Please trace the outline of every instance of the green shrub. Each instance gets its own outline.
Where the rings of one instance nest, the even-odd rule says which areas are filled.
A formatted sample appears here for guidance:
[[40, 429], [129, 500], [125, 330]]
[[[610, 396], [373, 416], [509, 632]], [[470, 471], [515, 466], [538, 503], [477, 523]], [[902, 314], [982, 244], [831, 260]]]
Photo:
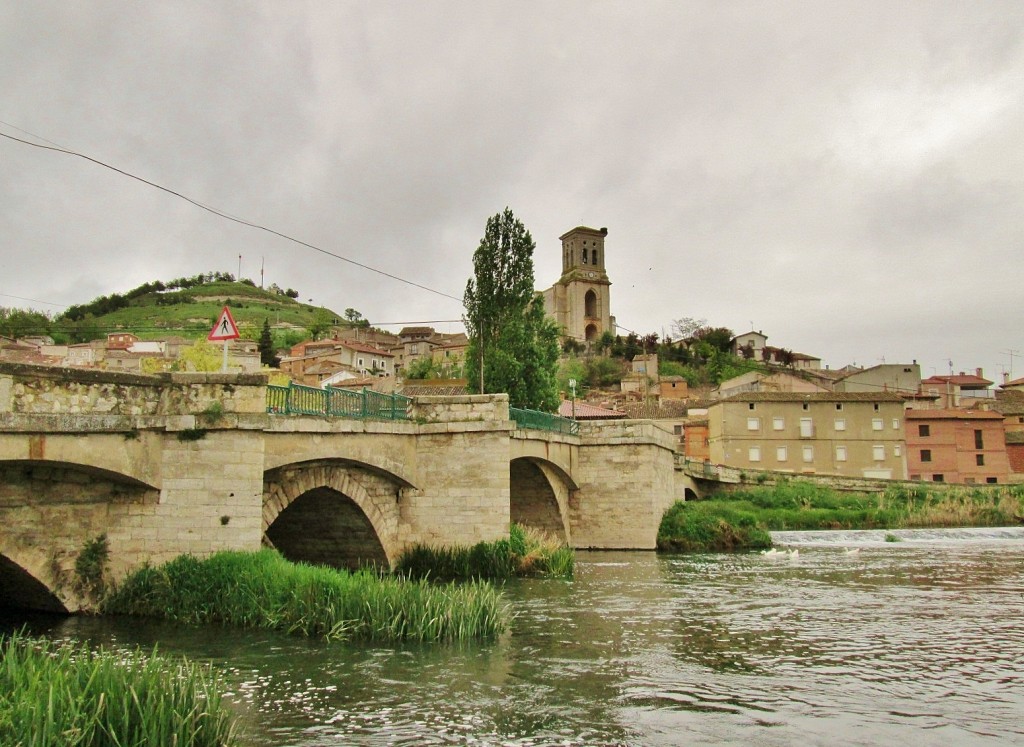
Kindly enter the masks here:
[[534, 529], [512, 523], [508, 539], [478, 543], [472, 546], [430, 546], [419, 544], [408, 549], [399, 559], [396, 566], [396, 573], [413, 578], [440, 581], [455, 581], [473, 579], [505, 580], [514, 576], [541, 576], [557, 578], [571, 578], [574, 571], [575, 554], [571, 548]]

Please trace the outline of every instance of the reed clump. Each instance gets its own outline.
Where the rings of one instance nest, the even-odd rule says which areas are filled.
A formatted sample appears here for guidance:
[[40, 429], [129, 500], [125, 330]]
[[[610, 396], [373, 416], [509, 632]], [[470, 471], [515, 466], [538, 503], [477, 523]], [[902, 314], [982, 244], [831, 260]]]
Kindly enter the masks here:
[[185, 555], [158, 567], [146, 566], [131, 575], [107, 596], [101, 608], [104, 613], [155, 617], [190, 624], [218, 623], [265, 628], [333, 640], [406, 641], [430, 642], [494, 638], [506, 629], [508, 612], [499, 592], [488, 584], [440, 585], [379, 574], [369, 570], [353, 572], [293, 563], [270, 549], [253, 553], [226, 551], [201, 559]]
[[753, 486], [699, 501], [677, 502], [664, 516], [658, 533], [658, 548], [666, 551], [689, 552], [759, 549], [772, 545], [768, 531], [842, 529], [878, 529], [1003, 526], [1019, 523], [1024, 515], [1024, 486], [947, 486], [894, 484], [881, 493], [841, 492], [820, 484], [794, 479], [771, 486]]
[[398, 574], [412, 578], [440, 581], [465, 581], [473, 579], [504, 580], [517, 576], [527, 576], [557, 578], [572, 578], [574, 571], [575, 553], [571, 548], [539, 530], [512, 523], [508, 540], [503, 538], [492, 542], [480, 542], [474, 545], [431, 546], [419, 544], [412, 547], [399, 558], [396, 568]]
[[172, 660], [153, 654], [94, 651], [82, 644], [39, 640], [17, 633], [0, 637], [0, 744], [28, 747], [85, 747], [171, 745], [194, 747], [228, 746], [238, 744], [233, 718], [222, 702], [221, 687], [209, 669], [183, 660]]

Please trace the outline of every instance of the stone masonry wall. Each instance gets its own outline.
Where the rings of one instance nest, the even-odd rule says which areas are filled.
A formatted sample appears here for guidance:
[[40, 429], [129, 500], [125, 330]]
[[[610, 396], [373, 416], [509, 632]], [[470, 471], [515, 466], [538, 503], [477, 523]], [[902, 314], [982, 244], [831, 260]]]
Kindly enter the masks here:
[[578, 548], [625, 549], [654, 549], [661, 517], [675, 498], [673, 439], [647, 421], [623, 421], [581, 423], [581, 440], [578, 476], [579, 490], [573, 494], [570, 505], [573, 545]]

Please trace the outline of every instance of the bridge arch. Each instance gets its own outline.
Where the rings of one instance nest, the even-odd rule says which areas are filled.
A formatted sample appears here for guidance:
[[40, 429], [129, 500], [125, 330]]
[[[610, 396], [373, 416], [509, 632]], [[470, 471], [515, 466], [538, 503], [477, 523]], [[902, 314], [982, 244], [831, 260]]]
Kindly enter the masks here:
[[521, 457], [510, 460], [510, 517], [512, 522], [540, 530], [570, 545], [572, 540], [569, 516], [569, 502], [570, 490], [575, 489], [575, 484], [562, 468], [551, 462], [535, 457]]
[[277, 548], [286, 557], [293, 560], [337, 567], [354, 568], [369, 565], [388, 567], [397, 559], [399, 503], [405, 484], [386, 478], [373, 468], [346, 460], [331, 460], [300, 463], [267, 471], [264, 480], [263, 520], [264, 544]]
[[62, 599], [50, 587], [44, 580], [53, 576], [52, 563], [39, 552], [27, 551], [18, 552], [14, 549], [0, 546], [0, 607], [66, 614], [70, 611]]

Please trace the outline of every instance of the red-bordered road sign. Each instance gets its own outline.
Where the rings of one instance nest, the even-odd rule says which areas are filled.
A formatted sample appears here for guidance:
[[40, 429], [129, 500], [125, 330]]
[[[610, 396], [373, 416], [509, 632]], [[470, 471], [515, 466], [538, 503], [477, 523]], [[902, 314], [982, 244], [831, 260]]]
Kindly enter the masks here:
[[233, 340], [241, 337], [238, 328], [227, 306], [222, 309], [221, 314], [207, 338], [210, 342]]

